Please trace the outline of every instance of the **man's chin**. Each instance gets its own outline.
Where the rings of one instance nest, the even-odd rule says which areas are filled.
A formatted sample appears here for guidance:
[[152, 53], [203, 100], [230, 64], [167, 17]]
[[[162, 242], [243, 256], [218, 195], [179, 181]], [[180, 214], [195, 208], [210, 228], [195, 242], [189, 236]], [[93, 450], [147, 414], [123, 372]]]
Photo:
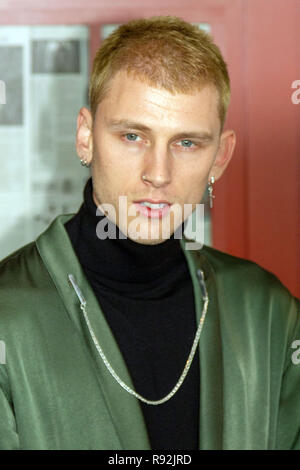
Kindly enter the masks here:
[[142, 245], [157, 245], [166, 242], [167, 239], [165, 238], [158, 238], [153, 239], [149, 238], [134, 238], [130, 236], [127, 237], [132, 241], [133, 241]]
[[174, 235], [175, 238], [182, 238], [182, 224], [177, 224], [178, 228], [174, 234], [174, 226], [168, 224], [164, 225], [160, 222], [156, 221], [153, 225], [141, 224], [136, 231], [136, 226], [130, 226], [129, 224], [126, 234], [128, 238], [137, 243], [145, 245], [155, 245], [163, 243], [170, 239]]

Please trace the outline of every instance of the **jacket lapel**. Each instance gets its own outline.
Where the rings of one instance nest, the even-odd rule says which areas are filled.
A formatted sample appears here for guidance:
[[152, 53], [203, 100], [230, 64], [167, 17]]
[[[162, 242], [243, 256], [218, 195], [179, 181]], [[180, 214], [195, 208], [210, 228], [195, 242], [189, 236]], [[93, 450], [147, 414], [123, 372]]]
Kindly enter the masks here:
[[205, 256], [205, 248], [196, 251], [184, 249], [186, 241], [183, 239], [182, 244], [184, 253], [186, 257], [194, 286], [195, 300], [195, 304], [202, 307], [196, 308], [197, 324], [199, 323], [203, 302], [201, 298], [201, 292], [198, 286], [197, 269], [201, 269], [204, 273], [205, 281], [209, 299], [209, 304], [199, 343], [200, 383], [199, 435], [199, 449], [222, 449], [223, 443], [223, 383], [222, 344], [220, 329], [219, 311], [216, 284], [216, 276], [212, 267]]
[[119, 442], [120, 448], [128, 450], [135, 449], [150, 449], [150, 444], [142, 412], [138, 400], [123, 389], [110, 374], [94, 345], [81, 311], [79, 301], [75, 292], [68, 280], [68, 274], [73, 274], [79, 287], [87, 302], [87, 310], [90, 322], [100, 345], [112, 366], [121, 379], [134, 390], [134, 386], [128, 370], [115, 339], [105, 318], [100, 309], [99, 304], [87, 280], [73, 249], [64, 225], [72, 216], [59, 216], [52, 224], [38, 239], [36, 243], [40, 254], [70, 317], [75, 324], [84, 341], [88, 346], [89, 351], [95, 362], [99, 372], [98, 377], [99, 385], [102, 391], [116, 431], [116, 438]]

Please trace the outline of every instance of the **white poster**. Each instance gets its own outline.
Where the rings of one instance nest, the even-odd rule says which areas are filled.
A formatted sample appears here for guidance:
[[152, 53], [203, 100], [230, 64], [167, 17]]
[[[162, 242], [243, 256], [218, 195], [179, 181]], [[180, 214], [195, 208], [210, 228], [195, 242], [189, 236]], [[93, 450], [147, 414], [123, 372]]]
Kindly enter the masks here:
[[0, 259], [37, 237], [59, 213], [76, 213], [82, 201], [82, 192], [89, 171], [81, 166], [75, 150], [76, 119], [80, 107], [88, 105], [88, 28], [84, 26], [51, 26], [17, 27], [0, 26], [0, 80], [5, 86], [5, 104], [0, 105]]

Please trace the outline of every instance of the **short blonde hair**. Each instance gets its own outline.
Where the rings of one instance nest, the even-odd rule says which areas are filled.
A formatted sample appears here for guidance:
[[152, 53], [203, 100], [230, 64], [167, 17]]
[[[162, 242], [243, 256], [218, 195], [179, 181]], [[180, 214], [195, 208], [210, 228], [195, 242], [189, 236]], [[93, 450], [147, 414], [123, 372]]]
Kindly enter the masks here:
[[157, 88], [163, 88], [172, 93], [189, 93], [200, 89], [205, 85], [211, 84], [215, 86], [219, 93], [219, 114], [222, 130], [230, 98], [230, 81], [226, 64], [219, 49], [208, 34], [202, 30], [176, 17], [168, 16], [159, 16], [146, 19], [133, 20], [120, 26], [104, 40], [94, 59], [89, 91], [90, 109], [94, 120], [98, 104], [103, 100], [109, 88], [110, 82], [118, 71], [125, 70]]

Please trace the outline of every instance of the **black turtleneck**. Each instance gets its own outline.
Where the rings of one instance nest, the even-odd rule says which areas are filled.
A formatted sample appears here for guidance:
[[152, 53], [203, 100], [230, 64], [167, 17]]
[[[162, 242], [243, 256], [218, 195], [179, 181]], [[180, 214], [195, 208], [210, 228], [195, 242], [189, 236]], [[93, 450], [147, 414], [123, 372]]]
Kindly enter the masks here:
[[[145, 245], [118, 236], [120, 232], [116, 226], [117, 239], [107, 238], [101, 241], [96, 234], [96, 226], [105, 216], [96, 215], [96, 207], [92, 195], [92, 182], [90, 178], [84, 190], [84, 202], [79, 211], [65, 226], [82, 267], [94, 291], [102, 310], [119, 346], [132, 378], [136, 391], [150, 400], [156, 400], [165, 396], [175, 385], [183, 369], [192, 345], [197, 328], [192, 283], [185, 258], [180, 245], [180, 240], [173, 237], [159, 244], [153, 245]], [[145, 420], [152, 449], [157, 450], [187, 450], [198, 449], [199, 410], [199, 361], [197, 352], [187, 376], [180, 388], [170, 400], [160, 405], [149, 405], [140, 401]]]

